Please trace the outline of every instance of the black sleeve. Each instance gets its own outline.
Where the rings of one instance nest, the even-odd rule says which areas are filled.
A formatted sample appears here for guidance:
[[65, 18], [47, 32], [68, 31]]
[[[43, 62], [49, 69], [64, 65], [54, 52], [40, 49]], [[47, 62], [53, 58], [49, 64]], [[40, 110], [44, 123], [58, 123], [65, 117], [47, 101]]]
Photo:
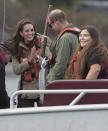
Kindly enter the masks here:
[[4, 64], [0, 62], [0, 90], [4, 90], [5, 88], [5, 65]]
[[88, 67], [89, 67], [94, 64], [101, 64], [101, 55], [96, 47], [95, 49], [91, 49], [88, 54]]

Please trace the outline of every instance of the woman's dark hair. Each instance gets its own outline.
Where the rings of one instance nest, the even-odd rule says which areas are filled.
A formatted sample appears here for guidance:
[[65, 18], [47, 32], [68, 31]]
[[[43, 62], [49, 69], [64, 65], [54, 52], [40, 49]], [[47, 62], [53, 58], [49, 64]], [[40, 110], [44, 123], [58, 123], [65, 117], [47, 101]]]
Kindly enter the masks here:
[[15, 45], [14, 46], [16, 51], [15, 52], [16, 55], [18, 52], [17, 48], [18, 49], [19, 42], [24, 41], [22, 35], [21, 37], [20, 32], [22, 32], [25, 25], [28, 24], [32, 24], [34, 28], [35, 34], [35, 36], [33, 40], [32, 40], [30, 45], [32, 46], [35, 45], [37, 49], [39, 45], [37, 37], [36, 29], [33, 23], [33, 22], [28, 19], [22, 19], [22, 20], [18, 22], [16, 32], [13, 37], [12, 40], [12, 41]]
[[102, 67], [105, 66], [105, 63], [108, 58], [108, 55], [107, 50], [105, 46], [102, 41], [101, 42], [100, 35], [98, 30], [95, 26], [89, 25], [87, 25], [83, 27], [80, 33], [84, 30], [87, 30], [89, 33], [92, 39], [92, 43], [91, 43], [87, 45], [83, 48], [82, 49], [81, 44], [78, 50], [80, 51], [80, 56], [78, 64], [78, 73], [79, 71], [81, 75], [82, 74], [84, 73], [85, 66], [88, 59], [87, 57], [89, 53], [91, 50], [96, 50], [94, 49], [98, 50], [98, 53], [100, 54], [96, 54], [101, 56], [101, 61], [102, 61], [101, 63]]
[[93, 43], [92, 44], [96, 46], [97, 45], [100, 43], [100, 35], [98, 29], [94, 26], [90, 25], [86, 25], [88, 26], [85, 26], [82, 30], [84, 29], [88, 31], [93, 41]]
[[[86, 48], [89, 48], [93, 46], [96, 46], [101, 43], [100, 35], [98, 30], [95, 26], [91, 25], [87, 25], [85, 26], [81, 29], [80, 34], [83, 30], [87, 30], [91, 37], [93, 42], [86, 46]], [[80, 49], [81, 48], [82, 50], [81, 44], [79, 48]], [[84, 48], [85, 48], [85, 47], [84, 46]]]

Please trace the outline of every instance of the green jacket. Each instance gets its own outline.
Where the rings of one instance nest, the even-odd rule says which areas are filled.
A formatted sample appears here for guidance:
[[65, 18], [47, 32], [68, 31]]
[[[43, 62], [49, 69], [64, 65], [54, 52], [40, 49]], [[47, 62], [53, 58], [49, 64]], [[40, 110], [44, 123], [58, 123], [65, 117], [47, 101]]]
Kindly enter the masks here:
[[71, 32], [65, 32], [57, 41], [57, 39], [53, 42], [51, 47], [50, 48], [50, 49], [52, 53], [55, 58], [55, 59], [52, 65], [51, 66], [49, 73], [47, 77], [47, 79], [48, 83], [49, 83], [55, 80], [59, 80], [64, 78], [64, 75], [67, 68], [70, 62], [72, 56], [78, 46], [78, 39], [77, 35]]

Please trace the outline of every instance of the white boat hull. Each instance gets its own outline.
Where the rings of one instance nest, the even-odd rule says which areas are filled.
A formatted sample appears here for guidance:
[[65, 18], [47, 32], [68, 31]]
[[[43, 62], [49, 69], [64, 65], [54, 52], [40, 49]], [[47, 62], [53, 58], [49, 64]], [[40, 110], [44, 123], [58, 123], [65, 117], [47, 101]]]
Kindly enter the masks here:
[[77, 106], [70, 107], [72, 106], [51, 107], [44, 107], [19, 109], [13, 109], [1, 110], [0, 113], [0, 130], [3, 131], [108, 131], [108, 105], [104, 106], [99, 105], [81, 106], [77, 105]]

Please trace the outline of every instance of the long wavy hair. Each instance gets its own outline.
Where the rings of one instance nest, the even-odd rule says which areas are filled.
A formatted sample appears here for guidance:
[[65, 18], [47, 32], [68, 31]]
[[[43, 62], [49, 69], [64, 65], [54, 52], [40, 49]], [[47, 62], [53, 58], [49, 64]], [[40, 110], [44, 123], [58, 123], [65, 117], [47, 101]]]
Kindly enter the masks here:
[[100, 35], [98, 29], [94, 26], [90, 25], [86, 25], [86, 26], [82, 28], [81, 32], [80, 32], [81, 34], [82, 30], [87, 30], [89, 33], [92, 39], [92, 43], [91, 43], [87, 45], [83, 48], [82, 49], [81, 45], [79, 46], [78, 51], [80, 51], [80, 53], [78, 63], [78, 71], [81, 76], [83, 76], [85, 68], [85, 66], [88, 60], [88, 57], [87, 57], [89, 53], [90, 49], [91, 50], [97, 49], [99, 54], [96, 54], [101, 56], [100, 61], [101, 59], [101, 62], [102, 70], [106, 65], [107, 60], [108, 62], [108, 53], [107, 49], [105, 45], [100, 38]]
[[33, 22], [28, 19], [22, 19], [22, 20], [18, 22], [16, 32], [11, 40], [12, 42], [13, 44], [14, 42], [14, 49], [15, 47], [14, 54], [15, 55], [19, 54], [18, 53], [18, 48], [19, 44], [21, 41], [24, 42], [24, 40], [22, 36], [21, 37], [20, 32], [22, 32], [25, 25], [28, 24], [32, 24], [34, 29], [35, 33], [34, 39], [30, 42], [29, 46], [33, 47], [35, 45], [37, 49], [39, 46], [39, 42], [38, 41], [36, 29], [33, 23]]

